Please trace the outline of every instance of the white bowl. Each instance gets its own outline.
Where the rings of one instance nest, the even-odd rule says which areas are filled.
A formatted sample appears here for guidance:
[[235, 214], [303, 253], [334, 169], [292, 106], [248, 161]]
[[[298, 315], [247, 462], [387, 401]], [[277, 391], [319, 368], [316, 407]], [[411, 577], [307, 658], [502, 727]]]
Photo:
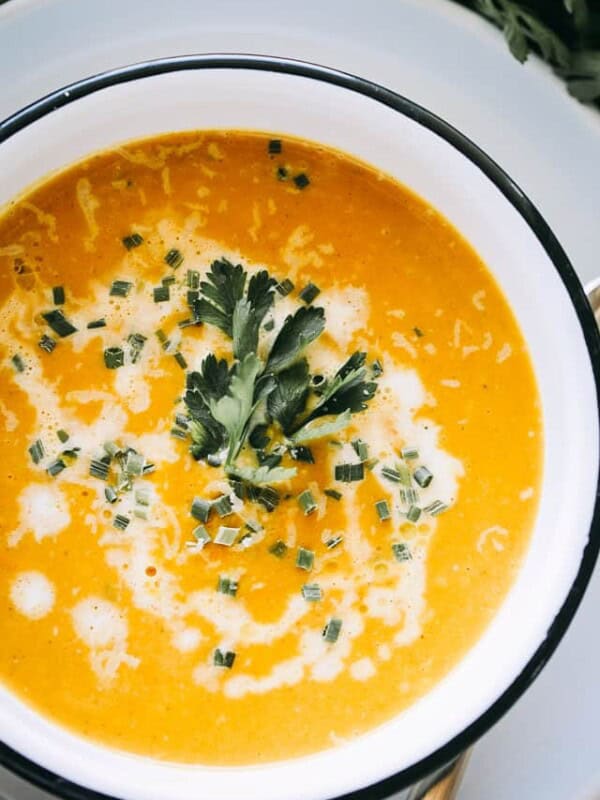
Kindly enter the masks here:
[[312, 800], [345, 796], [371, 798], [386, 797], [445, 765], [500, 717], [535, 678], [561, 639], [582, 597], [600, 546], [597, 498], [599, 454], [598, 396], [600, 343], [596, 324], [582, 289], [560, 245], [534, 207], [502, 170], [471, 142], [436, 116], [391, 92], [358, 78], [303, 63], [248, 56], [193, 56], [136, 65], [84, 80], [37, 102], [0, 125], [0, 205], [41, 177], [93, 152], [130, 139], [176, 130], [228, 128], [270, 131], [297, 136], [339, 148], [398, 178], [443, 213], [471, 242], [495, 276], [507, 296], [528, 343], [542, 400], [546, 441], [541, 502], [531, 543], [517, 580], [484, 635], [448, 676], [416, 704], [384, 725], [344, 745], [303, 758], [252, 767], [220, 768], [171, 764], [138, 757], [93, 744], [43, 718], [0, 687], [0, 763], [65, 798], [98, 798], [96, 792], [125, 800], [221, 800], [239, 798], [250, 800]]

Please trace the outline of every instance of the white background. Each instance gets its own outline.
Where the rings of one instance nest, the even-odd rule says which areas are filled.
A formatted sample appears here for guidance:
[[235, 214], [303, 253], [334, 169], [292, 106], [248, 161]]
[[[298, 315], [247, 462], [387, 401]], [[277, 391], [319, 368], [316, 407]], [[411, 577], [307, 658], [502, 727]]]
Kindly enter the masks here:
[[[505, 168], [540, 209], [560, 239], [584, 283], [600, 274], [600, 114], [576, 104], [543, 66], [534, 60], [523, 68], [510, 58], [498, 33], [481, 20], [446, 0], [371, 0], [370, 4], [353, 0], [167, 0], [11, 0], [0, 8], [0, 119], [56, 87], [101, 70], [149, 58], [197, 52], [253, 52], [300, 58], [335, 67], [378, 81], [433, 110], [471, 137]], [[555, 656], [527, 694], [475, 748], [459, 797], [463, 800], [592, 800], [600, 799], [600, 748], [597, 721], [600, 714], [600, 642], [597, 611], [600, 607], [600, 578], [597, 572], [576, 619]], [[0, 793], [14, 800], [37, 800], [43, 796], [0, 770]]]

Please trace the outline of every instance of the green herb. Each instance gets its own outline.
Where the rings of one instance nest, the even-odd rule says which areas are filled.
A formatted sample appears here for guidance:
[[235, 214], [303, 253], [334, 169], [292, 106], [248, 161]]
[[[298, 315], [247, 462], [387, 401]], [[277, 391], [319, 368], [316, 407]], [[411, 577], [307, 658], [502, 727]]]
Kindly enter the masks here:
[[268, 154], [271, 155], [280, 154], [282, 151], [282, 141], [279, 139], [271, 139], [268, 143]]
[[296, 443], [313, 441], [337, 433], [347, 427], [352, 422], [351, 412], [349, 409], [334, 417], [329, 417], [321, 419], [312, 419], [307, 422], [295, 433], [291, 435], [291, 440]]
[[276, 420], [286, 434], [290, 432], [296, 417], [304, 411], [309, 392], [309, 370], [307, 361], [303, 359], [285, 369], [281, 370], [278, 375], [276, 385], [267, 398], [267, 410], [272, 419]]
[[296, 468], [289, 468], [261, 466], [257, 468], [241, 467], [236, 467], [232, 469], [230, 474], [256, 486], [264, 484], [276, 483], [289, 480], [295, 477], [297, 473]]
[[392, 482], [399, 483], [401, 479], [400, 472], [388, 466], [383, 466], [381, 472], [381, 476]]
[[122, 367], [124, 364], [124, 352], [122, 348], [117, 346], [115, 346], [104, 349], [104, 362], [107, 369], [116, 369]]
[[289, 454], [294, 460], [306, 463], [312, 464], [316, 463], [312, 452], [310, 448], [305, 446], [291, 446], [288, 450]]
[[318, 507], [310, 490], [307, 489], [301, 493], [298, 497], [298, 503], [304, 514], [308, 515], [314, 512]]
[[342, 482], [352, 482], [362, 480], [364, 477], [364, 466], [362, 463], [356, 464], [339, 464], [335, 466], [335, 479]]
[[70, 323], [65, 317], [61, 310], [56, 309], [51, 311], [43, 313], [42, 316], [52, 330], [59, 336], [63, 338], [73, 334], [77, 331], [77, 328]]
[[281, 559], [287, 554], [288, 548], [286, 544], [281, 540], [277, 540], [269, 549], [269, 553]]
[[164, 302], [170, 300], [170, 290], [168, 285], [163, 285], [158, 287], [154, 287], [153, 292], [153, 298], [155, 303]]
[[106, 327], [106, 321], [104, 318], [100, 318], [92, 321], [87, 324], [87, 329], [97, 329], [101, 328]]
[[414, 447], [406, 447], [401, 450], [401, 455], [403, 459], [410, 460], [418, 459], [419, 455], [418, 450]]
[[122, 243], [127, 250], [130, 250], [138, 247], [142, 244], [144, 240], [142, 236], [138, 233], [135, 232], [123, 238], [122, 239]]
[[187, 285], [189, 289], [194, 290], [198, 290], [200, 286], [200, 273], [195, 270], [188, 270], [186, 275]]
[[212, 540], [206, 529], [203, 525], [199, 525], [192, 531], [192, 535], [194, 538], [194, 544], [196, 549], [204, 549], [202, 548]]
[[64, 429], [60, 429], [55, 433], [57, 433], [57, 437], [62, 444], [66, 443], [70, 437], [68, 433]]
[[384, 370], [382, 365], [379, 360], [375, 360], [371, 366], [371, 374], [374, 379], [376, 379], [382, 375]]
[[112, 486], [106, 486], [104, 489], [104, 494], [107, 501], [112, 504], [116, 502], [118, 498], [118, 494]]
[[321, 587], [315, 583], [310, 584], [304, 584], [301, 589], [302, 595], [304, 599], [308, 602], [317, 602], [322, 600], [323, 594]]
[[446, 511], [449, 507], [447, 504], [439, 500], [435, 500], [430, 504], [423, 509], [427, 513], [432, 516], [436, 516]]
[[375, 508], [379, 517], [380, 521], [384, 521], [391, 518], [391, 512], [387, 500], [380, 500], [375, 503]]
[[52, 288], [52, 293], [53, 303], [56, 305], [63, 305], [65, 302], [65, 291], [63, 286], [57, 286]]
[[300, 307], [294, 314], [287, 317], [277, 335], [271, 348], [266, 368], [268, 372], [279, 373], [297, 359], [305, 348], [321, 334], [325, 327], [325, 320], [323, 308], [311, 307]]
[[45, 450], [42, 441], [38, 438], [28, 449], [28, 451], [32, 460], [36, 465], [40, 463], [45, 456]]
[[177, 269], [182, 264], [184, 259], [183, 256], [179, 250], [175, 248], [168, 251], [164, 258], [164, 262], [173, 269]]
[[433, 474], [429, 471], [427, 467], [423, 466], [419, 466], [413, 473], [413, 477], [416, 482], [421, 488], [425, 488], [429, 486], [433, 479]]
[[48, 353], [52, 353], [56, 346], [56, 341], [51, 337], [45, 334], [44, 334], [38, 342], [38, 346], [43, 350]]
[[400, 488], [400, 498], [403, 504], [408, 505], [415, 505], [418, 503], [419, 497], [418, 491], [412, 487], [405, 488]]
[[108, 478], [110, 466], [106, 461], [99, 459], [92, 459], [90, 463], [89, 474], [93, 477], [98, 478], [102, 480], [107, 480]]
[[293, 180], [296, 186], [301, 190], [305, 188], [309, 185], [310, 181], [308, 177], [305, 173], [300, 173], [294, 176]]
[[214, 652], [213, 657], [213, 664], [218, 667], [230, 669], [233, 667], [236, 657], [236, 653], [232, 651], [223, 651], [217, 648]]
[[397, 542], [392, 544], [392, 551], [395, 558], [398, 562], [404, 562], [412, 559], [412, 555], [409, 548], [407, 544], [402, 542]]
[[221, 576], [220, 575], [218, 579], [217, 590], [218, 592], [234, 597], [236, 596], [238, 589], [239, 585], [237, 580]]
[[129, 476], [138, 477], [143, 474], [146, 461], [145, 457], [131, 449], [129, 449], [126, 454], [125, 460], [123, 468], [125, 473]]
[[168, 348], [169, 341], [167, 336], [162, 329], [158, 329], [155, 333], [158, 340], [164, 349]]
[[126, 297], [128, 296], [134, 283], [128, 281], [122, 280], [114, 280], [111, 285], [109, 292], [109, 296]]
[[270, 443], [270, 437], [267, 435], [268, 425], [264, 424], [255, 425], [248, 437], [248, 440], [251, 446], [257, 450], [265, 448]]
[[14, 368], [18, 373], [22, 373], [26, 369], [26, 365], [20, 354], [16, 354], [11, 357], [11, 362]]
[[118, 529], [124, 531], [128, 526], [131, 520], [126, 516], [121, 514], [117, 514], [113, 519], [113, 526]]
[[122, 455], [122, 450], [120, 446], [114, 442], [108, 441], [103, 444], [103, 448], [107, 455], [111, 458], [116, 458]]
[[341, 535], [337, 535], [328, 539], [325, 543], [326, 549], [334, 549], [343, 542], [343, 538]]
[[314, 552], [310, 550], [303, 547], [299, 547], [297, 552], [296, 561], [296, 567], [308, 571], [312, 570], [314, 562]]
[[77, 447], [67, 449], [63, 450], [60, 454], [61, 458], [66, 458], [69, 460], [73, 460], [78, 459], [81, 448]]
[[135, 364], [139, 359], [139, 358], [147, 340], [147, 337], [139, 333], [133, 333], [128, 336], [127, 341], [130, 346], [130, 354], [131, 362]]
[[421, 515], [421, 509], [415, 505], [411, 505], [406, 513], [407, 520], [415, 524], [419, 519]]
[[285, 278], [284, 280], [276, 284], [275, 288], [278, 293], [282, 296], [286, 296], [292, 292], [295, 287], [293, 282], [289, 278]]
[[172, 428], [170, 431], [170, 435], [177, 439], [184, 440], [188, 438], [188, 432], [179, 428]]
[[191, 516], [203, 523], [208, 522], [212, 509], [212, 504], [209, 502], [200, 498], [194, 498], [191, 507]]
[[67, 466], [62, 459], [58, 458], [51, 462], [46, 469], [46, 471], [51, 477], [55, 477], [63, 471]]
[[341, 500], [343, 495], [338, 491], [334, 489], [325, 489], [324, 494], [333, 499], [337, 501]]
[[323, 630], [322, 635], [326, 642], [331, 643], [335, 643], [338, 638], [342, 628], [342, 620], [335, 618], [331, 618], [326, 625]]
[[234, 544], [239, 534], [240, 528], [234, 527], [220, 526], [214, 539], [214, 543], [228, 547]]
[[230, 496], [226, 495], [222, 495], [216, 500], [211, 504], [220, 518], [223, 518], [232, 514], [233, 513], [233, 509]]
[[359, 438], [352, 441], [352, 446], [355, 451], [361, 462], [365, 462], [369, 459], [368, 450], [368, 444]]
[[316, 298], [320, 293], [320, 288], [311, 282], [308, 283], [306, 287], [301, 290], [299, 294], [300, 299], [307, 305], [310, 305]]
[[186, 360], [182, 353], [178, 350], [177, 352], [173, 354], [176, 362], [181, 368], [185, 370], [186, 369], [188, 365]]

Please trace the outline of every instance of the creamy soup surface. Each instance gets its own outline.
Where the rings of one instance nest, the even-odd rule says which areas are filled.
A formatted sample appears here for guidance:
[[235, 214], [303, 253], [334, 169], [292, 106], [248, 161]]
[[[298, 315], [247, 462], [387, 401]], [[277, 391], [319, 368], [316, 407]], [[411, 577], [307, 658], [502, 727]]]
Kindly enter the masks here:
[[241, 764], [286, 758], [334, 746], [389, 719], [429, 692], [476, 642], [511, 587], [528, 543], [539, 497], [542, 448], [541, 407], [526, 346], [506, 300], [474, 250], [441, 215], [397, 182], [340, 153], [306, 142], [260, 134], [210, 131], [170, 135], [133, 143], [89, 158], [41, 184], [8, 206], [0, 219], [0, 681], [44, 716], [98, 742], [156, 758], [210, 764]]

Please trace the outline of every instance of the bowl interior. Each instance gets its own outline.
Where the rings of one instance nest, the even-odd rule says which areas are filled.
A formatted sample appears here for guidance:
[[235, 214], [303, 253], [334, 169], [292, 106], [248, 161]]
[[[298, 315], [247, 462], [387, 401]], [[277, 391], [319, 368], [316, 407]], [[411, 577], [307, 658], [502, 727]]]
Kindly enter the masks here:
[[370, 784], [422, 761], [474, 722], [512, 685], [543, 641], [577, 574], [593, 514], [598, 466], [598, 430], [596, 393], [591, 363], [579, 320], [560, 274], [527, 222], [479, 167], [444, 138], [420, 124], [417, 112], [403, 113], [371, 97], [322, 79], [262, 69], [226, 66], [197, 69], [185, 69], [137, 77], [98, 89], [46, 115], [9, 137], [0, 147], [0, 205], [40, 178], [88, 154], [127, 140], [175, 130], [228, 128], [269, 131], [302, 137], [341, 149], [398, 178], [444, 214], [479, 252], [508, 298], [529, 345], [542, 400], [546, 436], [542, 499], [531, 545], [517, 581], [484, 636], [448, 676], [417, 704], [385, 725], [349, 743], [309, 757], [249, 769], [188, 767], [150, 761], [92, 744], [48, 722], [0, 687], [0, 738], [29, 759], [77, 783], [117, 797], [144, 800], [219, 798], [312, 798], [336, 796]]

